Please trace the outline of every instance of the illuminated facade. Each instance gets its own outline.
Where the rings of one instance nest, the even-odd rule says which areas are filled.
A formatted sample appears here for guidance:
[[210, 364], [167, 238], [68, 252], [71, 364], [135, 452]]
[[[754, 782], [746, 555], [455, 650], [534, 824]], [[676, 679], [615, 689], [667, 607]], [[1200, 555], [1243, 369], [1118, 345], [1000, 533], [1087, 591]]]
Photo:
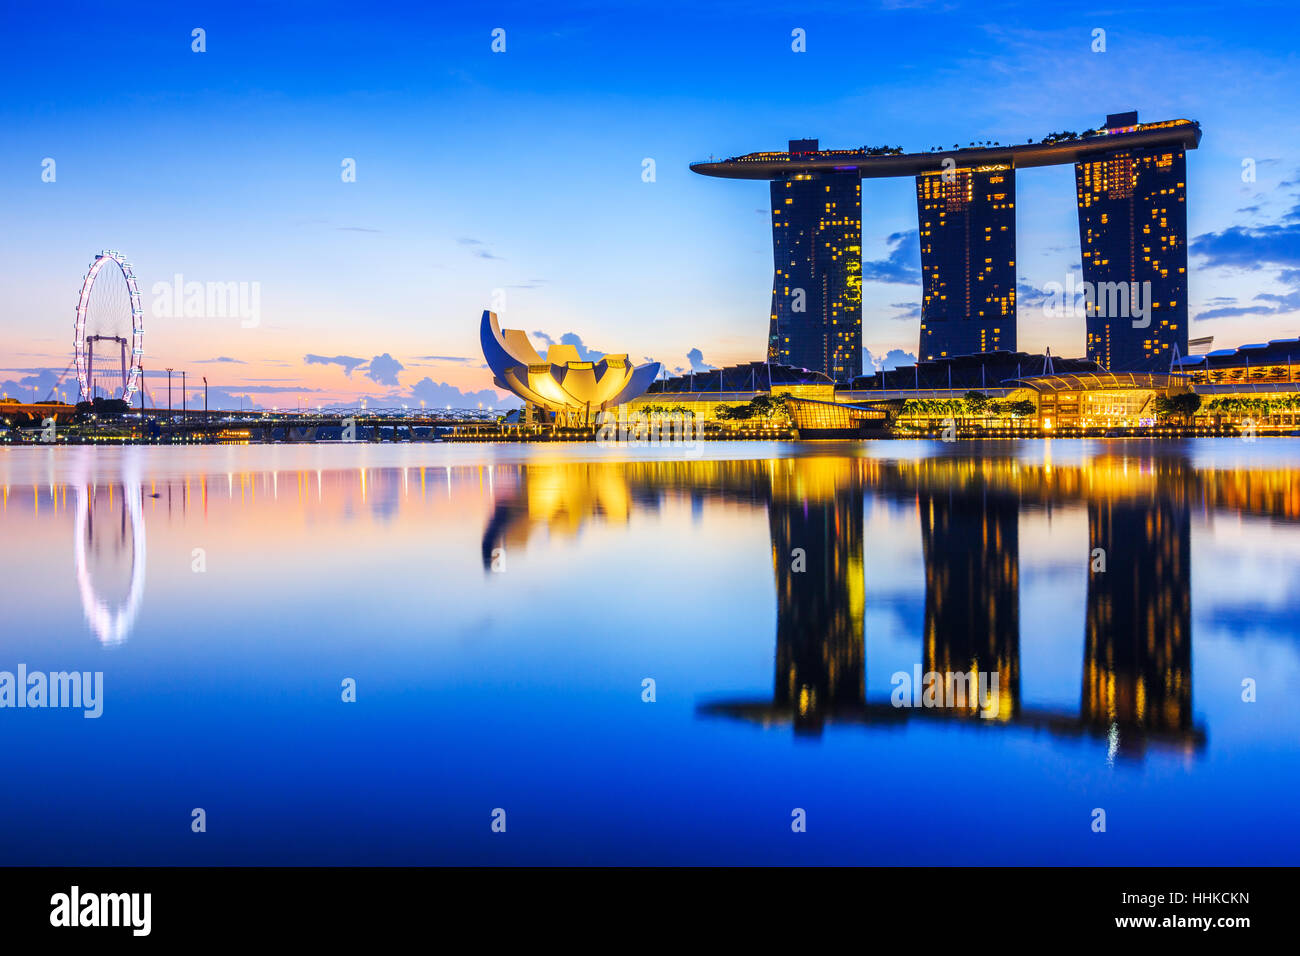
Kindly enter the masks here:
[[1096, 282], [1152, 282], [1151, 326], [1135, 329], [1125, 316], [1104, 321], [1099, 309], [1088, 317], [1087, 355], [1114, 370], [1168, 367], [1175, 344], [1183, 356], [1187, 352], [1185, 150], [1199, 147], [1200, 124], [1185, 118], [1139, 125], [1136, 113], [1111, 115], [1103, 128], [1055, 134], [1021, 145], [984, 145], [906, 153], [900, 148], [821, 149], [817, 140], [791, 140], [788, 151], [764, 151], [690, 165], [694, 173], [717, 178], [769, 181], [773, 214], [774, 276], [769, 324], [768, 361], [821, 370], [841, 383], [857, 375], [861, 342], [861, 179], [915, 176], [923, 268], [921, 359], [1016, 349], [1015, 171], [1051, 165], [1075, 164], [1085, 279]]
[[605, 355], [594, 361], [583, 360], [574, 345], [556, 343], [550, 346], [544, 359], [534, 348], [522, 330], [501, 330], [496, 313], [485, 310], [482, 315], [480, 334], [481, 347], [497, 386], [510, 391], [533, 407], [551, 413], [566, 424], [588, 424], [596, 413], [613, 408], [638, 396], [651, 385], [661, 369], [659, 362], [632, 367], [626, 355]]
[[[841, 383], [861, 373], [862, 337], [861, 285], [861, 183], [856, 173], [832, 173], [801, 173], [771, 182], [774, 269], [767, 352], [768, 362], [818, 371]], [[791, 153], [801, 148], [816, 150], [817, 141], [791, 141]]]
[[835, 384], [824, 374], [803, 368], [759, 362], [753, 362], [655, 380], [643, 394], [629, 403], [628, 412], [674, 409], [694, 416], [701, 421], [709, 422], [717, 420], [719, 410], [746, 404], [761, 395], [814, 399], [831, 404], [835, 402]]
[[1006, 164], [923, 173], [915, 178], [922, 268], [922, 300], [919, 355], [923, 361], [977, 353], [1016, 350], [1015, 191], [1014, 168]]
[[1187, 374], [1189, 381], [1199, 386], [1238, 385], [1271, 387], [1279, 385], [1300, 383], [1300, 338], [1287, 338], [1214, 351], [1201, 355], [1183, 357], [1177, 364], [1178, 370]]
[[[1174, 358], [1188, 353], [1186, 180], [1184, 146], [1174, 145], [1126, 146], [1076, 162], [1075, 171], [1083, 277], [1097, 292], [1087, 307], [1087, 355], [1108, 370], [1122, 371], [1168, 369]], [[1138, 130], [1137, 113], [1109, 115], [1106, 130], [1114, 135]], [[1133, 305], [1146, 306], [1151, 311], [1135, 319]]]
[[626, 413], [667, 414], [680, 413], [702, 423], [722, 423], [738, 431], [759, 423], [752, 420], [737, 421], [723, 417], [731, 410], [748, 404], [760, 396], [769, 396], [782, 401], [781, 424], [794, 428], [800, 437], [864, 437], [884, 429], [888, 415], [881, 410], [839, 400], [834, 383], [824, 374], [800, 368], [755, 362], [658, 380], [642, 395], [628, 404]]

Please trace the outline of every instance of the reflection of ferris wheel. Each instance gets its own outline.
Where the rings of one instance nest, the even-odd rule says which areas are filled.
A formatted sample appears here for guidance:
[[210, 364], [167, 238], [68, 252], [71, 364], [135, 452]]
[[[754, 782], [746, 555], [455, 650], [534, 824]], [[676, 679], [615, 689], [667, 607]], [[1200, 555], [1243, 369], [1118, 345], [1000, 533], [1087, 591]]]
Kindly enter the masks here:
[[124, 463], [121, 479], [122, 523], [121, 530], [115, 541], [111, 526], [101, 529], [97, 535], [106, 538], [112, 551], [118, 553], [125, 550], [129, 523], [130, 561], [129, 589], [126, 599], [114, 606], [96, 591], [90, 560], [97, 534], [95, 520], [96, 490], [85, 473], [78, 476], [74, 539], [74, 553], [76, 580], [87, 622], [104, 647], [122, 644], [129, 636], [143, 600], [146, 566], [146, 541], [141, 482], [136, 463]]
[[91, 263], [80, 293], [74, 331], [74, 357], [81, 397], [85, 401], [98, 396], [124, 399], [128, 402], [141, 383], [143, 353], [143, 314], [138, 286], [130, 264], [117, 250], [103, 250]]

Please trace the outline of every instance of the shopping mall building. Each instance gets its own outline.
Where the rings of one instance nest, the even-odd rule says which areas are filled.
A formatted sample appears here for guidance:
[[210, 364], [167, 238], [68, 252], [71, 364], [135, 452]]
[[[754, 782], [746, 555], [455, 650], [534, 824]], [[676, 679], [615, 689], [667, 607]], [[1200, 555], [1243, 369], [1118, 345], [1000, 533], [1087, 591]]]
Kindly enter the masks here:
[[929, 431], [952, 420], [967, 428], [1006, 433], [1099, 433], [1174, 425], [1211, 431], [1251, 428], [1260, 432], [1295, 430], [1300, 424], [1300, 339], [1285, 339], [1184, 358], [1165, 372], [1108, 372], [1094, 361], [1015, 352], [992, 352], [932, 360], [852, 379], [847, 385], [837, 385], [821, 372], [759, 362], [656, 380], [646, 392], [626, 405], [626, 413], [692, 413], [705, 421], [727, 421], [736, 407], [748, 405], [762, 394], [781, 398], [801, 436], [868, 434], [886, 429]]

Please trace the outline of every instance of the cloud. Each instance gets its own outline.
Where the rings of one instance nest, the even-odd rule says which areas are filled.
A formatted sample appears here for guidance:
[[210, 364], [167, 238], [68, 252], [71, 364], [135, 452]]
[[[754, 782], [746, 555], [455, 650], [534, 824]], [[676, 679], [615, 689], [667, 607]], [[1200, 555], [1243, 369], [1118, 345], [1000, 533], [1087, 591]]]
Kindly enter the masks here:
[[[247, 411], [263, 410], [269, 407], [253, 400], [251, 394], [231, 391], [224, 388], [209, 387], [208, 392], [208, 409], [214, 411], [237, 411], [241, 409]], [[191, 411], [204, 409], [204, 397], [202, 388], [190, 392], [188, 406]], [[179, 395], [173, 400], [176, 408], [182, 407]], [[157, 396], [151, 393], [151, 399]]]
[[1023, 314], [1042, 307], [1047, 303], [1050, 293], [1030, 283], [1022, 277], [1017, 284], [1016, 297], [1017, 310]]
[[395, 404], [418, 405], [422, 399], [430, 408], [441, 408], [449, 405], [453, 408], [476, 408], [481, 402], [484, 408], [492, 408], [519, 407], [522, 403], [513, 395], [502, 398], [493, 388], [466, 392], [451, 384], [436, 382], [426, 377], [417, 383], [404, 395], [390, 395], [388, 400]]
[[698, 348], [692, 348], [687, 354], [687, 358], [691, 371], [699, 373], [712, 370], [717, 367], [704, 363], [702, 351]]
[[1254, 315], [1263, 316], [1287, 314], [1300, 310], [1300, 282], [1296, 282], [1296, 270], [1287, 270], [1279, 275], [1279, 279], [1287, 278], [1294, 287], [1283, 293], [1258, 293], [1251, 301], [1257, 304], [1223, 306], [1198, 313], [1196, 320]]
[[[242, 391], [260, 394], [311, 394], [323, 391], [322, 389], [297, 385], [264, 385], [243, 383], [236, 386], [224, 386], [214, 385], [210, 386], [210, 391], [219, 388], [237, 394]], [[173, 382], [179, 391], [179, 376], [175, 376]]]
[[471, 238], [460, 238], [458, 241], [459, 244], [470, 248], [474, 255], [479, 258], [495, 260], [503, 260], [503, 257], [498, 256], [490, 252], [482, 240]]
[[1191, 253], [1202, 257], [1206, 267], [1226, 267], [1257, 271], [1280, 265], [1295, 268], [1300, 266], [1300, 204], [1297, 204], [1277, 222], [1258, 226], [1233, 226], [1219, 232], [1204, 233], [1194, 238], [1189, 245]]
[[399, 385], [398, 374], [405, 368], [402, 364], [387, 353], [372, 358], [365, 372], [368, 378], [380, 384], [394, 386]]
[[303, 357], [306, 364], [336, 364], [342, 366], [346, 376], [350, 377], [353, 370], [365, 364], [366, 360], [364, 358], [342, 355], [330, 357], [322, 356], [309, 353]]
[[195, 360], [196, 364], [221, 363], [230, 363], [245, 364], [247, 363], [243, 360], [225, 356], [220, 356], [215, 358]]
[[[558, 344], [565, 344], [574, 346], [578, 353], [580, 360], [595, 362], [604, 357], [607, 353], [589, 348], [584, 344], [581, 336], [573, 332], [566, 332], [559, 337]], [[532, 335], [548, 347], [557, 343], [556, 339], [543, 331], [534, 331]]]
[[377, 234], [382, 233], [382, 230], [378, 229], [355, 226], [339, 226], [341, 227], [336, 227], [338, 231], [344, 231]]
[[1239, 305], [1237, 299], [1219, 296], [1209, 301], [1214, 307], [1198, 314], [1196, 320], [1248, 316], [1266, 316], [1291, 313], [1300, 310], [1300, 203], [1297, 203], [1276, 222], [1252, 227], [1234, 226], [1219, 232], [1205, 233], [1194, 238], [1189, 246], [1191, 253], [1203, 257], [1205, 266], [1227, 268], [1255, 272], [1277, 269], [1276, 280], [1287, 288], [1281, 293], [1266, 292], [1255, 295], [1249, 303]]
[[864, 261], [862, 275], [863, 281], [875, 281], [888, 283], [911, 284], [919, 283], [921, 279], [919, 236], [918, 229], [892, 233], [886, 238], [892, 247], [886, 259]]
[[459, 356], [425, 355], [427, 356], [416, 356], [417, 361], [461, 363], [467, 363], [473, 361], [470, 357]]
[[889, 350], [883, 357], [877, 357], [868, 349], [864, 348], [863, 352], [864, 362], [864, 371], [869, 374], [874, 371], [885, 371], [900, 367], [909, 366], [916, 363], [916, 356], [912, 353], [897, 348]]
[[888, 317], [894, 320], [918, 320], [921, 316], [921, 304], [918, 302], [903, 302], [901, 303], [893, 303], [889, 307], [899, 311]]
[[1233, 307], [1222, 307], [1208, 310], [1199, 313], [1194, 317], [1197, 321], [1201, 320], [1249, 315], [1265, 315], [1274, 313], [1278, 310], [1264, 307], [1244, 306], [1235, 306]]
[[584, 344], [580, 336], [573, 332], [569, 332], [562, 335], [560, 340], [562, 344], [574, 345], [580, 357], [584, 361], [598, 361], [608, 353], [587, 348]]
[[[43, 401], [59, 380], [59, 372], [47, 368], [24, 370], [30, 373], [15, 380], [7, 380], [0, 382], [0, 394], [26, 401]], [[61, 384], [65, 392], [64, 400], [75, 402], [78, 388], [75, 373], [70, 371]]]

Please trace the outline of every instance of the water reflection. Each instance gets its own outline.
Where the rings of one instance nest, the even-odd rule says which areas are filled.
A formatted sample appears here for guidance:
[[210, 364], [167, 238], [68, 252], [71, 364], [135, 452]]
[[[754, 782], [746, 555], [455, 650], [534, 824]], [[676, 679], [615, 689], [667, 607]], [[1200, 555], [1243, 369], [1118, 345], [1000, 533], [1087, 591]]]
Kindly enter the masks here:
[[[128, 462], [123, 467], [118, 484], [101, 487], [84, 474], [75, 484], [74, 547], [74, 565], [78, 591], [86, 621], [92, 632], [104, 646], [119, 645], [128, 638], [144, 597], [146, 569], [146, 538], [142, 499], [143, 492], [137, 467]], [[128, 583], [125, 598], [112, 604], [97, 590], [96, 577], [127, 568]]]
[[[893, 724], [916, 719], [967, 720], [973, 726], [1022, 726], [1068, 737], [1087, 735], [1106, 742], [1109, 757], [1138, 757], [1153, 743], [1197, 753], [1205, 746], [1205, 730], [1194, 721], [1191, 693], [1190, 508], [1243, 508], [1294, 521], [1290, 495], [1258, 493], [1261, 487], [1282, 488], [1289, 475], [1199, 473], [1182, 457], [1145, 461], [1101, 457], [1084, 466], [1026, 465], [1016, 461], [945, 458], [895, 462], [848, 458], [811, 458], [764, 462], [635, 463], [616, 466], [586, 465], [523, 468], [496, 505], [481, 542], [485, 569], [495, 549], [523, 547], [538, 530], [572, 537], [587, 521], [626, 522], [633, 508], [657, 509], [666, 494], [740, 502], [767, 510], [776, 600], [774, 675], [771, 699], [710, 700], [698, 706], [699, 715], [790, 726], [799, 735], [820, 735], [827, 724]], [[924, 573], [924, 618], [916, 673], [997, 675], [990, 720], [981, 719], [976, 695], [947, 708], [904, 708], [866, 695], [865, 608], [870, 599], [864, 575], [864, 499], [870, 495], [909, 505], [919, 513]], [[1019, 526], [1022, 514], [1072, 503], [1087, 506], [1088, 540], [1079, 542], [1079, 567], [1087, 569], [1085, 620], [1055, 623], [1084, 657], [1078, 711], [1026, 707], [1022, 701]]]
[[[626, 531], [637, 516], [661, 517], [668, 501], [686, 502], [694, 516], [717, 504], [766, 520], [775, 604], [771, 695], [703, 700], [697, 715], [789, 727], [800, 736], [819, 736], [835, 724], [896, 726], [910, 721], [953, 721], [985, 729], [1014, 726], [1103, 741], [1111, 758], [1140, 757], [1152, 743], [1196, 754], [1207, 742], [1192, 703], [1191, 525], [1217, 513], [1256, 515], [1292, 524], [1300, 519], [1300, 493], [1290, 468], [1199, 468], [1185, 454], [1100, 454], [1076, 463], [1029, 462], [1010, 456], [935, 456], [901, 460], [827, 455], [759, 460], [481, 463], [471, 466], [276, 470], [169, 476], [144, 482], [128, 457], [113, 482], [81, 470], [47, 486], [55, 515], [71, 489], [75, 581], [90, 631], [106, 647], [127, 640], [145, 599], [147, 510], [184, 527], [194, 495], [206, 522], [212, 488], [226, 510], [218, 519], [249, 540], [296, 508], [306, 522], [403, 521], [410, 502], [442, 495], [453, 510], [472, 499], [488, 502], [479, 545], [482, 567], [489, 573], [498, 548], [519, 555], [577, 538], [593, 522]], [[864, 554], [872, 546], [864, 515], [875, 501], [915, 514], [923, 572], [913, 588], [924, 597], [921, 627], [912, 637], [916, 672], [996, 674], [992, 719], [982, 717], [974, 694], [957, 706], [899, 708], [879, 688], [891, 674], [868, 671], [865, 615], [872, 601]], [[1077, 540], [1078, 568], [1086, 579], [1083, 618], [1050, 622], [1062, 645], [1082, 660], [1076, 708], [1028, 705], [1022, 684], [1021, 521], [1064, 507], [1086, 514], [1086, 539]], [[40, 517], [44, 486], [31, 485], [32, 518]], [[117, 599], [100, 579], [126, 581]], [[4, 484], [5, 517], [19, 498]], [[709, 600], [745, 600], [725, 593]]]
[[[798, 733], [820, 732], [827, 721], [888, 724], [913, 719], [968, 719], [980, 710], [975, 693], [933, 708], [899, 708], [889, 699], [867, 700], [862, 691], [865, 681], [861, 521], [863, 488], [914, 503], [919, 512], [924, 564], [924, 629], [917, 673], [997, 675], [990, 721], [974, 720], [976, 726], [1020, 725], [1069, 736], [1085, 733], [1107, 740], [1110, 757], [1140, 755], [1151, 741], [1193, 751], [1204, 748], [1205, 730], [1194, 725], [1191, 696], [1189, 496], [1184, 482], [1190, 471], [1185, 461], [1162, 462], [1162, 480], [1150, 481], [1151, 473], [1117, 468], [1110, 484], [1099, 483], [1082, 468], [1027, 467], [1009, 462], [969, 462], [942, 458], [919, 463], [872, 463], [866, 478], [845, 476], [832, 494], [815, 503], [770, 496], [778, 605], [776, 644], [777, 673], [772, 702], [722, 701], [701, 705], [701, 715], [791, 724]], [[1023, 707], [1020, 677], [1019, 522], [1023, 509], [1088, 494], [1089, 541], [1080, 563], [1089, 562], [1081, 703], [1078, 714]], [[806, 576], [786, 571], [780, 559], [797, 540], [810, 548], [810, 567], [827, 571]], [[839, 576], [855, 565], [859, 574], [846, 581]], [[839, 532], [833, 537], [816, 532], [832, 526]], [[1091, 571], [1094, 554], [1106, 562]], [[1105, 473], [1117, 463], [1097, 462]]]
[[1082, 701], [1082, 716], [1094, 733], [1106, 733], [1111, 745], [1111, 755], [1139, 753], [1148, 738], [1203, 744], [1203, 737], [1192, 727], [1191, 668], [1190, 537], [1189, 502], [1182, 482], [1167, 482], [1160, 496], [1133, 501], [1113, 500], [1088, 502], [1089, 545], [1099, 560], [1104, 556], [1107, 571], [1090, 573], [1088, 582]]
[[[670, 461], [665, 452], [507, 446], [280, 446], [0, 451], [0, 560], [11, 595], [0, 665], [105, 672], [109, 703], [100, 722], [26, 712], [0, 722], [0, 743], [16, 764], [45, 768], [32, 787], [9, 787], [0, 857], [18, 863], [312, 863], [371, 862], [481, 862], [487, 829], [474, 822], [484, 807], [519, 806], [543, 824], [501, 856], [513, 862], [727, 862], [1236, 863], [1249, 845], [1268, 863], [1295, 861], [1298, 847], [1286, 813], [1300, 773], [1291, 691], [1300, 675], [1300, 444], [1246, 443], [850, 443], [803, 447], [710, 446], [710, 460]], [[894, 707], [893, 676], [976, 670], [998, 679], [989, 718], [967, 698], [941, 707]], [[199, 793], [219, 794], [239, 833], [202, 844], [152, 826]], [[797, 842], [781, 837], [790, 806], [812, 807], [823, 822]], [[69, 817], [57, 795], [104, 786], [113, 798]], [[1085, 812], [1100, 805], [1126, 823], [1093, 840]], [[344, 675], [364, 690], [355, 707], [338, 699]], [[959, 780], [980, 799], [954, 801], [942, 780]], [[658, 701], [642, 703], [643, 678], [657, 680]], [[1258, 701], [1243, 702], [1245, 679], [1258, 681]], [[120, 762], [167, 772], [122, 775]], [[207, 573], [194, 573], [194, 549], [205, 549]], [[507, 574], [492, 567], [494, 550], [508, 553]], [[83, 753], [83, 760], [49, 762], [49, 753]], [[398, 834], [392, 820], [430, 820]]]

